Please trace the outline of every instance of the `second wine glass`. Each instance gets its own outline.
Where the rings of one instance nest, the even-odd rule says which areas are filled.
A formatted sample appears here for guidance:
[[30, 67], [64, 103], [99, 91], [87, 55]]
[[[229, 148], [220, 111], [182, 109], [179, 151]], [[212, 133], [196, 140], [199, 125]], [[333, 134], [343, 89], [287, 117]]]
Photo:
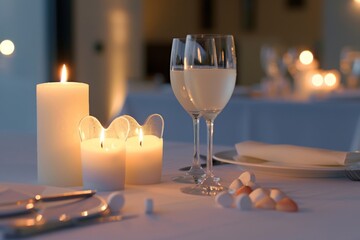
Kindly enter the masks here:
[[186, 188], [180, 189], [185, 193], [200, 195], [215, 195], [219, 192], [224, 190], [220, 183], [220, 179], [213, 174], [212, 164], [213, 148], [213, 129], [214, 121], [217, 116], [223, 109], [229, 101], [234, 89], [236, 80], [236, 61], [235, 48], [233, 36], [229, 35], [207, 35], [200, 34], [196, 35], [187, 35], [186, 41], [184, 67], [185, 85], [196, 108], [199, 110], [206, 121], [208, 135], [207, 136], [207, 164], [206, 175], [197, 186], [190, 189]]
[[191, 100], [184, 82], [184, 61], [185, 43], [185, 39], [174, 38], [172, 43], [172, 47], [170, 61], [170, 76], [171, 86], [174, 93], [177, 99], [184, 109], [188, 112], [191, 117], [193, 121], [194, 141], [194, 149], [192, 163], [190, 170], [183, 175], [178, 176], [173, 178], [174, 181], [184, 183], [198, 183], [201, 178], [205, 173], [204, 169], [201, 167], [199, 155], [199, 125], [200, 111], [196, 108]]

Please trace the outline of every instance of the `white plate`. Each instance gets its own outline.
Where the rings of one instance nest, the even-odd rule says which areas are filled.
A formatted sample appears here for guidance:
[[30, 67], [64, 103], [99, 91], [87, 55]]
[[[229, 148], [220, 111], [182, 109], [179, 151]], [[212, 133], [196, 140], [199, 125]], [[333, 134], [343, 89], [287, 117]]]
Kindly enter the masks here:
[[281, 163], [268, 161], [247, 157], [238, 157], [236, 150], [229, 150], [220, 152], [214, 154], [214, 159], [218, 161], [238, 165], [247, 170], [252, 170], [252, 171], [270, 174], [295, 177], [323, 178], [338, 177], [345, 177], [344, 167], [340, 166], [326, 166], [288, 165]]

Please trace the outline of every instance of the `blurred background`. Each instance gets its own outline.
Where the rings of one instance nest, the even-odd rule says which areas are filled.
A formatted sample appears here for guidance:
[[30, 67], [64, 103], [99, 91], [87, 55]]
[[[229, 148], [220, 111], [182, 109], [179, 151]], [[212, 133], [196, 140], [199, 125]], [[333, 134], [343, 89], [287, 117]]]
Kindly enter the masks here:
[[180, 0], [25, 0], [0, 0], [0, 130], [36, 133], [36, 84], [51, 81], [59, 81], [59, 68], [64, 63], [68, 65], [70, 81], [86, 82], [90, 84], [90, 112], [105, 124], [115, 116], [125, 111], [123, 107], [128, 93], [169, 85], [169, 62], [172, 37], [185, 37], [187, 33], [225, 33], [234, 35], [236, 43], [238, 66], [237, 85], [244, 87], [260, 84], [265, 73], [261, 65], [260, 52], [265, 44], [284, 46], [288, 49], [293, 48], [305, 48], [311, 50], [322, 69], [340, 69], [340, 58], [343, 47], [360, 48], [360, 32], [358, 28], [360, 21], [360, 1], [350, 0]]

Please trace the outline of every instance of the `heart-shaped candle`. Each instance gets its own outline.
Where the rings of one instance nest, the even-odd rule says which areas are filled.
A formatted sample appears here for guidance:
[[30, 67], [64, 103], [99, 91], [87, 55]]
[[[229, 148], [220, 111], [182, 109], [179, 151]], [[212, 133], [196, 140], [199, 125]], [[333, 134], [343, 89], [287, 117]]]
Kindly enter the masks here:
[[85, 189], [89, 188], [98, 190], [99, 191], [112, 191], [124, 189], [125, 177], [125, 172], [126, 146], [125, 142], [129, 132], [129, 121], [124, 117], [119, 117], [114, 120], [107, 129], [104, 129], [99, 121], [95, 117], [87, 116], [81, 120], [79, 127], [81, 143], [81, 153], [83, 177], [83, 184]]
[[161, 182], [163, 147], [163, 140], [162, 138], [164, 126], [164, 121], [160, 114], [153, 114], [148, 117], [142, 126], [132, 117], [127, 115], [123, 116], [129, 121], [130, 129], [126, 145], [126, 183], [138, 185], [145, 184], [153, 184]]

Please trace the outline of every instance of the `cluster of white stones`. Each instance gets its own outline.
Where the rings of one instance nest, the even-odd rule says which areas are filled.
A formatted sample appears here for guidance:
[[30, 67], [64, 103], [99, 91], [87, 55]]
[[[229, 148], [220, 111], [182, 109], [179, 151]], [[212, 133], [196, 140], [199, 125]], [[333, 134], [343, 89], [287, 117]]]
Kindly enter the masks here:
[[223, 191], [216, 195], [215, 200], [217, 204], [223, 207], [229, 208], [234, 207], [240, 210], [249, 210], [253, 208], [278, 210], [279, 211], [294, 212], [298, 212], [298, 207], [295, 201], [293, 200], [280, 190], [276, 188], [262, 188], [256, 184], [256, 178], [254, 173], [247, 171], [245, 171], [229, 185], [228, 191]]

